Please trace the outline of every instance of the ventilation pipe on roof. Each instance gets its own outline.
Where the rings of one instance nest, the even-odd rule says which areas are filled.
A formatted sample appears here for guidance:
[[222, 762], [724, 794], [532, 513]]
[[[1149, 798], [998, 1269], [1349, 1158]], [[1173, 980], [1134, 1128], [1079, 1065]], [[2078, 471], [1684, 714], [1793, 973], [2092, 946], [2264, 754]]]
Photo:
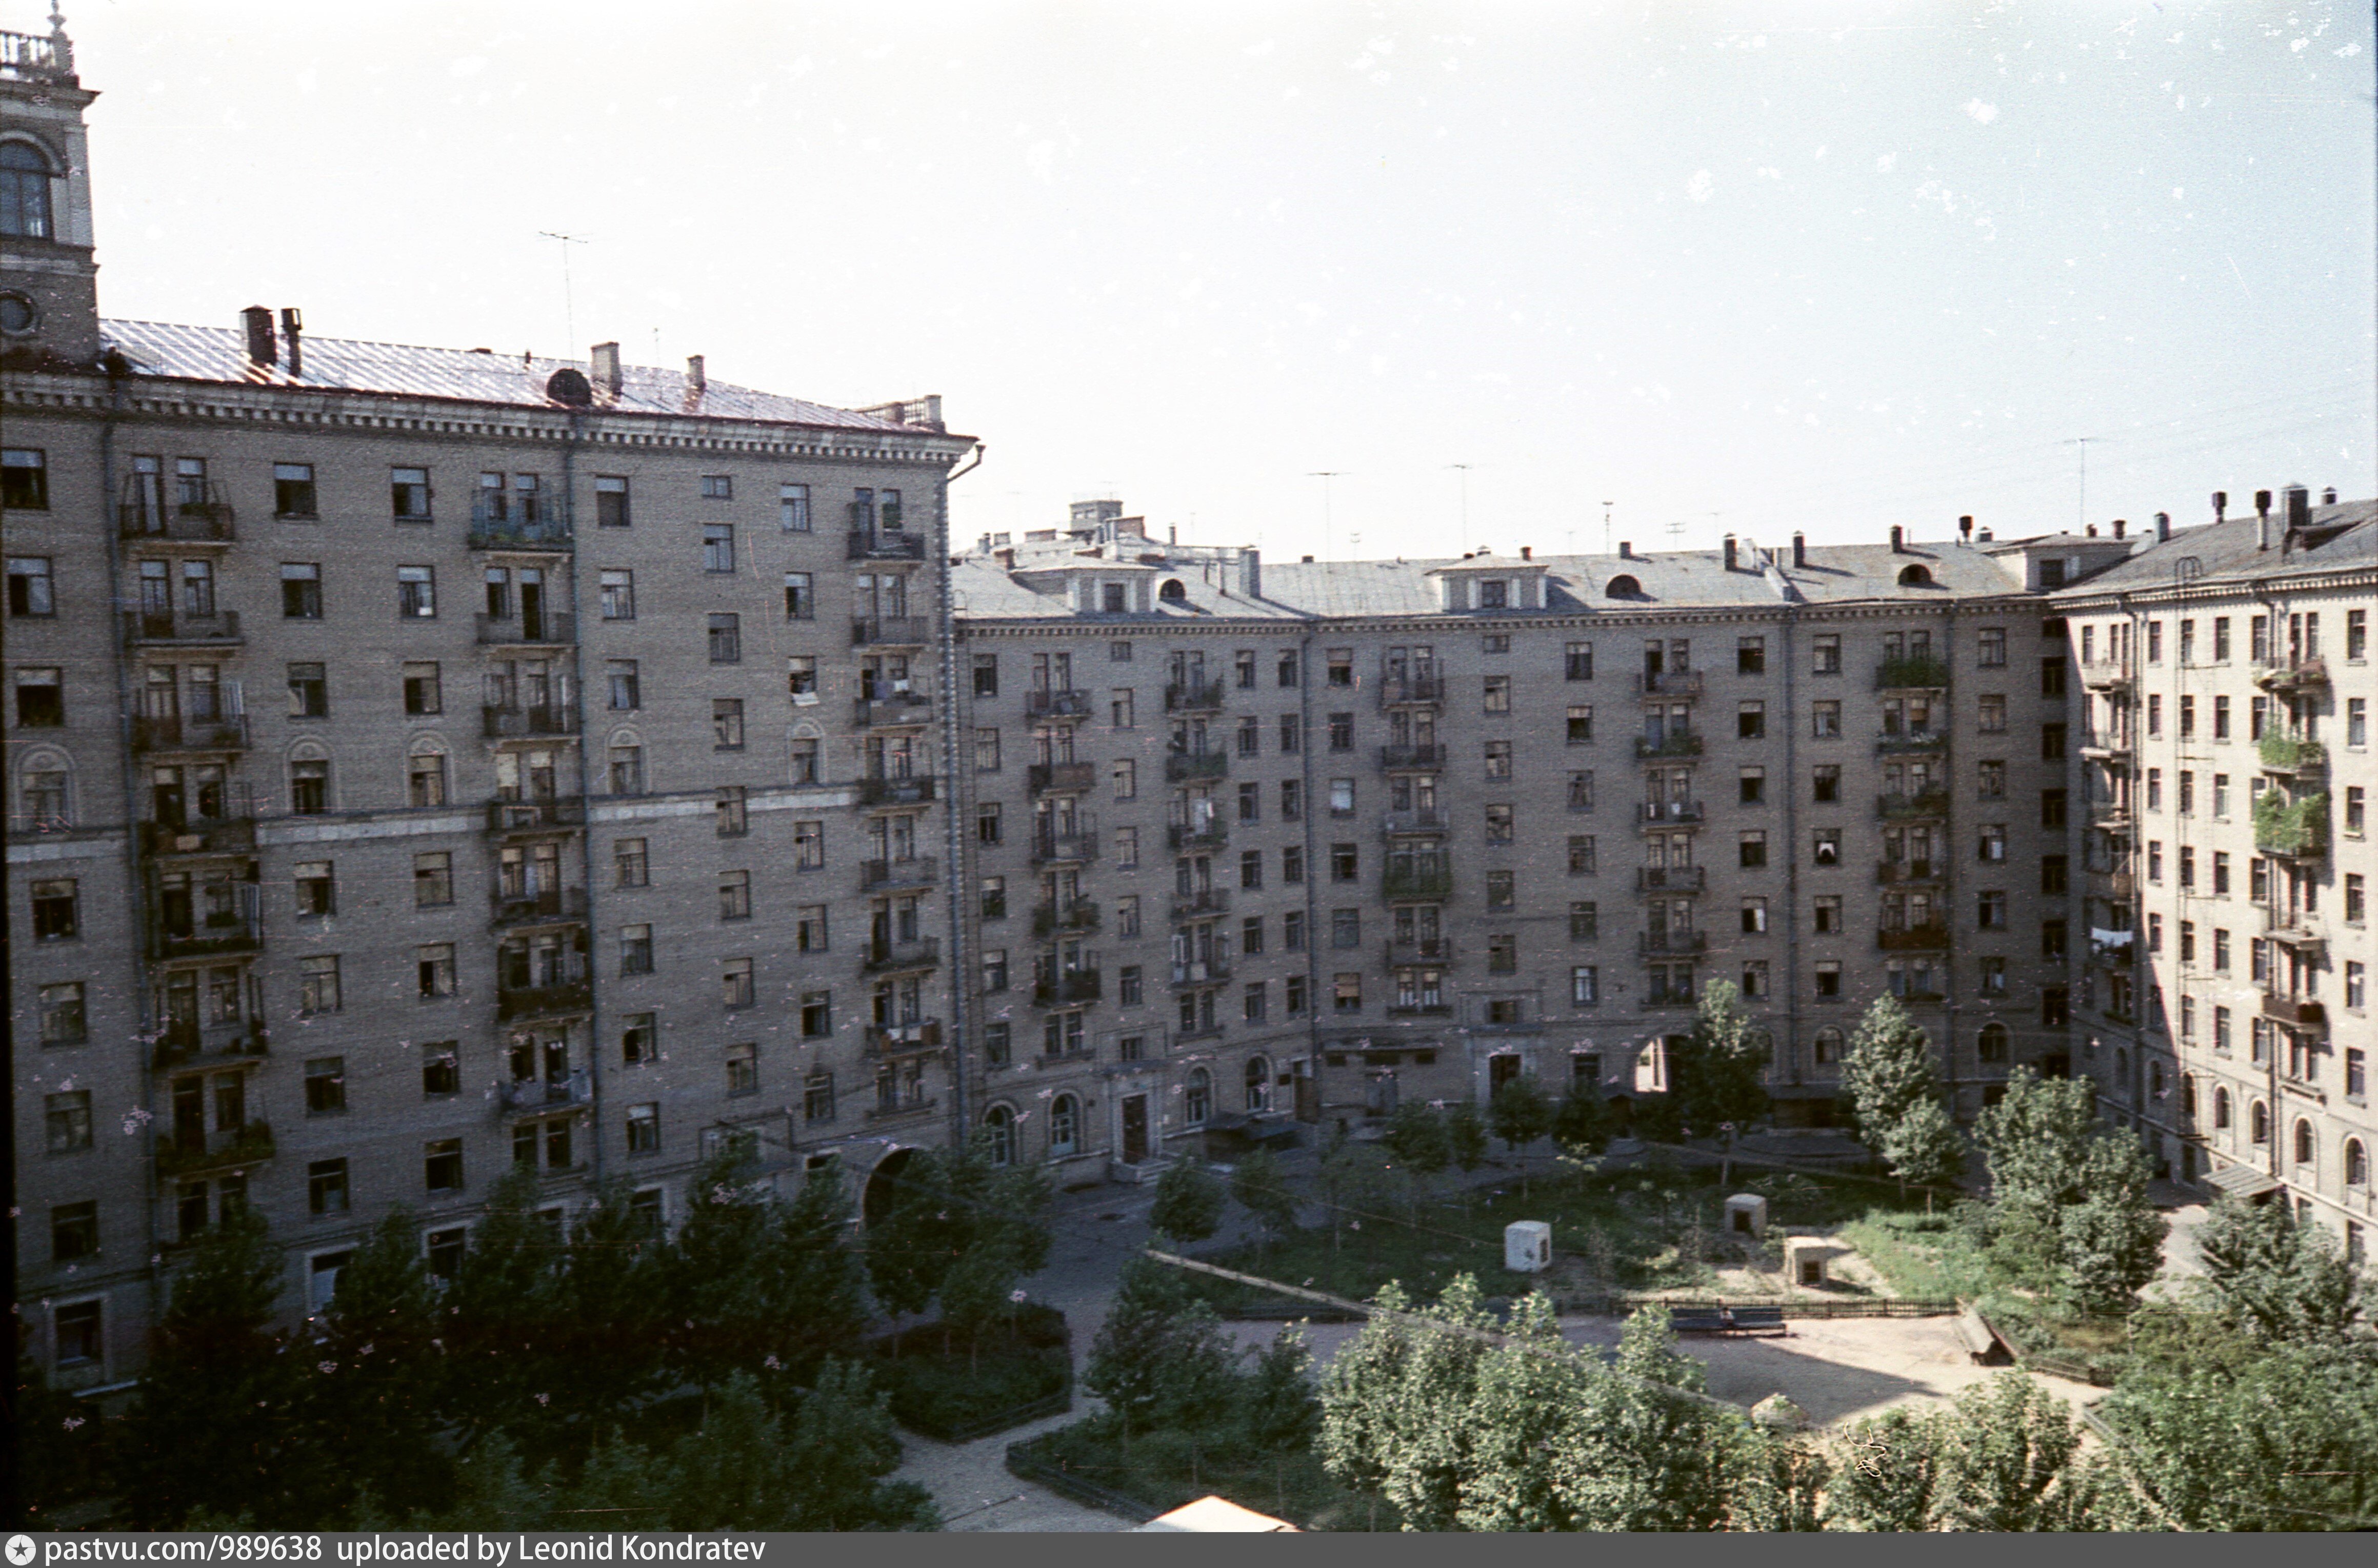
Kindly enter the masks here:
[[616, 398], [622, 392], [624, 380], [619, 344], [615, 341], [594, 345], [589, 353], [594, 386]]
[[1520, 549], [1520, 557], [1523, 561], [1531, 560], [1531, 546], [1522, 545]]
[[1796, 532], [1793, 537], [1793, 564], [1796, 569], [1805, 569], [1807, 565], [1807, 548], [1805, 533]]
[[2296, 533], [2308, 530], [2310, 523], [2310, 497], [2308, 488], [2300, 485], [2287, 486], [2283, 492], [2287, 532]]
[[1620, 541], [1618, 546], [1618, 554], [1621, 559], [1631, 558], [1631, 543], [1627, 541]]
[[1894, 524], [1890, 531], [1890, 543], [1892, 553], [1904, 553], [1903, 527]]
[[1737, 547], [1735, 535], [1729, 533], [1723, 537], [1724, 569], [1729, 572], [1735, 571], [1737, 563]]
[[2225, 521], [2228, 498], [2227, 491], [2215, 491], [2211, 497], [2216, 524]]
[[2113, 521], [2111, 527], [2112, 537], [2117, 540], [2120, 540], [2124, 538], [2127, 526], [2126, 520], [2118, 519]]
[[696, 397], [703, 395], [706, 389], [705, 355], [690, 355], [687, 362], [687, 379], [689, 391]]
[[1301, 564], [1314, 564], [1315, 558], [1311, 555], [1305, 555], [1301, 557]]
[[283, 307], [280, 314], [282, 333], [286, 344], [286, 365], [288, 374], [293, 379], [300, 377], [302, 370], [301, 343], [302, 316], [297, 307]]
[[278, 363], [272, 312], [269, 307], [258, 305], [245, 308], [241, 313], [245, 329], [247, 359], [251, 365], [259, 368], [272, 366]]
[[2097, 525], [2090, 524], [2084, 526], [2084, 537], [2095, 539], [2098, 534]]
[[2338, 493], [2334, 486], [2324, 488], [2322, 495], [2322, 506], [2334, 506], [2337, 504]]
[[1961, 515], [1958, 521], [1960, 538], [1968, 543], [1972, 542], [1975, 527], [1975, 518], [1971, 515]]
[[2168, 542], [2170, 537], [2171, 521], [2168, 512], [2157, 512], [2155, 519], [2155, 538], [2157, 543]]
[[2258, 525], [2258, 550], [2267, 550], [2271, 545], [2270, 514], [2272, 493], [2267, 490], [2259, 490], [2254, 494]]

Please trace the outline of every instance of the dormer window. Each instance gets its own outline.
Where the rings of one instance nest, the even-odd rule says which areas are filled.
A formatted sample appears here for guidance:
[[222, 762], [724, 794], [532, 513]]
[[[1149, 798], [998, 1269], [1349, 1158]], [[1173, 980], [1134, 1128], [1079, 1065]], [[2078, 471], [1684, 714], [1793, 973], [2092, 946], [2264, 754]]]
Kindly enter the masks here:
[[1927, 586], [1932, 584], [1933, 580], [1928, 569], [1919, 565], [1909, 565], [1902, 569], [1896, 580], [1901, 586]]
[[1103, 613], [1113, 614], [1126, 613], [1127, 607], [1127, 583], [1110, 581], [1100, 584], [1100, 608]]
[[1481, 579], [1478, 584], [1479, 598], [1478, 602], [1480, 609], [1497, 609], [1509, 607], [1509, 582], [1500, 579]]
[[1185, 584], [1181, 581], [1176, 579], [1164, 581], [1159, 587], [1159, 596], [1161, 601], [1168, 603], [1185, 604], [1186, 600]]
[[1620, 574], [1610, 579], [1604, 587], [1605, 597], [1612, 599], [1637, 599], [1644, 596], [1638, 578], [1627, 574]]

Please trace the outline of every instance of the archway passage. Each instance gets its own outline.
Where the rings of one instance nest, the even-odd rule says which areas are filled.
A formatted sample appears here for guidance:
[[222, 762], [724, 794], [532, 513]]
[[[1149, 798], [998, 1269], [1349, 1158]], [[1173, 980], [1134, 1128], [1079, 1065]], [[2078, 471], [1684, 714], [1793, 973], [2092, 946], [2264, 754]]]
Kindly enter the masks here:
[[862, 1194], [860, 1217], [871, 1227], [882, 1221], [888, 1214], [898, 1194], [898, 1183], [912, 1159], [913, 1150], [898, 1147], [885, 1155], [871, 1169]]

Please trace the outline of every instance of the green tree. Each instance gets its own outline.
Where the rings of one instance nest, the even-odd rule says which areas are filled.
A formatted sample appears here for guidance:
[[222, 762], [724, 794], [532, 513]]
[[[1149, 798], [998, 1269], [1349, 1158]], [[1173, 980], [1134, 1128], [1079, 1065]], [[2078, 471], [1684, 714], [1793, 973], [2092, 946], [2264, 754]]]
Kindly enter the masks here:
[[1992, 1190], [1988, 1219], [1991, 1260], [2011, 1276], [2090, 1311], [2127, 1310], [2139, 1287], [2154, 1277], [2168, 1224], [2155, 1212], [2147, 1191], [2151, 1167], [2137, 1139], [2126, 1131], [2101, 1128], [2095, 1119], [2093, 1087], [2084, 1081], [2042, 1079], [2020, 1066], [2010, 1074], [2005, 1096], [1980, 1115], [1976, 1137], [1988, 1157]]
[[1532, 1077], [1519, 1076], [1510, 1079], [1495, 1091], [1489, 1103], [1488, 1120], [1495, 1136], [1504, 1142], [1507, 1151], [1519, 1157], [1523, 1197], [1529, 1194], [1529, 1167], [1525, 1151], [1531, 1145], [1550, 1134], [1555, 1125], [1554, 1107], [1543, 1089]]
[[1768, 1100], [1764, 1083], [1768, 1051], [1740, 1002], [1740, 988], [1732, 981], [1711, 980], [1702, 988], [1691, 1032], [1680, 1040], [1670, 1053], [1670, 1091], [1681, 1117], [1697, 1134], [1711, 1137], [1726, 1122], [1744, 1130], [1766, 1110]]
[[1558, 1105], [1552, 1135], [1567, 1155], [1581, 1159], [1599, 1155], [1606, 1150], [1615, 1127], [1606, 1102], [1596, 1088], [1573, 1083]]
[[2001, 1372], [1958, 1394], [1952, 1413], [1941, 1424], [1933, 1511], [1934, 1526], [1961, 1531], [2018, 1532], [2070, 1527], [2073, 1521], [2063, 1501], [2050, 1495], [2059, 1481], [2069, 1481], [2081, 1437], [2066, 1406], [2021, 1372]]
[[1341, 1132], [1334, 1136], [1320, 1155], [1318, 1175], [1322, 1197], [1330, 1217], [1332, 1255], [1339, 1250], [1343, 1230], [1350, 1219], [1359, 1227], [1362, 1214], [1373, 1211], [1379, 1196], [1387, 1191], [1387, 1179], [1376, 1146], [1356, 1142]]
[[2267, 1343], [2300, 1341], [2340, 1343], [2357, 1318], [2362, 1304], [2362, 1276], [2321, 1227], [2297, 1223], [2283, 1203], [2246, 1203], [2226, 1195], [2218, 1197], [2193, 1237], [2212, 1303], [2226, 1323], [2252, 1338]]
[[440, 1439], [445, 1423], [438, 1406], [439, 1352], [433, 1342], [440, 1330], [436, 1298], [421, 1257], [417, 1225], [402, 1205], [387, 1214], [341, 1272], [335, 1294], [318, 1319], [302, 1421], [309, 1442], [342, 1457], [324, 1471], [332, 1479], [332, 1495], [318, 1499], [317, 1522], [345, 1516], [367, 1491], [375, 1506], [404, 1514], [442, 1502], [453, 1488], [452, 1464]]
[[1224, 1211], [1225, 1192], [1224, 1184], [1198, 1161], [1185, 1157], [1164, 1170], [1159, 1179], [1149, 1217], [1151, 1227], [1158, 1235], [1192, 1244], [1210, 1239], [1219, 1229]]
[[1265, 1246], [1294, 1230], [1298, 1200], [1286, 1185], [1279, 1163], [1268, 1148], [1259, 1145], [1235, 1163], [1230, 1183], [1231, 1196], [1255, 1219], [1264, 1235]]
[[[629, 1232], [607, 1250], [616, 1296], [630, 1297], [638, 1275], [656, 1269], [666, 1275], [670, 1365], [678, 1377], [714, 1389], [736, 1371], [788, 1374], [762, 1378], [765, 1390], [805, 1382], [827, 1357], [852, 1354], [869, 1320], [860, 1262], [847, 1239], [850, 1204], [843, 1181], [833, 1170], [811, 1171], [789, 1201], [779, 1196], [747, 1148], [732, 1144], [697, 1168], [688, 1215], [672, 1245], [659, 1251]], [[619, 1299], [615, 1321], [639, 1322], [640, 1308], [633, 1299]]]
[[1321, 1428], [1321, 1405], [1311, 1374], [1312, 1356], [1303, 1333], [1293, 1324], [1283, 1326], [1258, 1355], [1236, 1401], [1250, 1447], [1271, 1459], [1275, 1475], [1277, 1506], [1286, 1509], [1286, 1467], [1290, 1458], [1309, 1452]]
[[[1437, 1530], [1456, 1528], [1470, 1463], [1464, 1433], [1479, 1368], [1489, 1348], [1478, 1335], [1494, 1327], [1474, 1275], [1458, 1275], [1434, 1305], [1411, 1318], [1374, 1316], [1356, 1341], [1334, 1358], [1322, 1374], [1323, 1424], [1318, 1447], [1330, 1472], [1353, 1484], [1374, 1487], [1400, 1511], [1409, 1529]], [[1392, 1285], [1376, 1297], [1376, 1304], [1389, 1314], [1416, 1311]]]
[[[1928, 1098], [1918, 1102], [1885, 1135], [1879, 1152], [1904, 1189], [1908, 1181], [1928, 1189], [1952, 1186], [1963, 1173], [1966, 1155], [1966, 1142], [1964, 1132], [1939, 1101]], [[1927, 1191], [1927, 1209], [1931, 1209], [1931, 1192]]]
[[900, 1464], [901, 1449], [883, 1395], [871, 1390], [866, 1371], [854, 1363], [829, 1359], [788, 1419], [775, 1413], [752, 1375], [738, 1371], [721, 1387], [701, 1429], [673, 1445], [660, 1488], [670, 1528], [685, 1531], [847, 1531], [937, 1528], [939, 1518], [927, 1492], [913, 1483], [883, 1480]]
[[19, 1318], [17, 1382], [7, 1412], [16, 1438], [15, 1512], [6, 1522], [9, 1529], [50, 1528], [60, 1510], [92, 1494], [105, 1482], [105, 1429], [99, 1412], [69, 1394], [50, 1387], [38, 1362], [30, 1355], [30, 1325]]
[[461, 1430], [465, 1448], [499, 1426], [538, 1429], [560, 1371], [547, 1358], [559, 1313], [558, 1286], [568, 1244], [536, 1210], [539, 1191], [534, 1172], [515, 1166], [491, 1184], [480, 1221], [470, 1229], [469, 1245], [441, 1297], [440, 1332], [433, 1342], [441, 1352], [446, 1373], [440, 1405]]
[[1195, 1427], [1208, 1423], [1230, 1405], [1235, 1359], [1209, 1306], [1193, 1298], [1173, 1269], [1143, 1257], [1126, 1263], [1116, 1298], [1093, 1342], [1085, 1370], [1084, 1386], [1105, 1400], [1124, 1440], [1147, 1430]]
[[1428, 1182], [1444, 1172], [1451, 1161], [1451, 1146], [1443, 1113], [1417, 1100], [1401, 1103], [1390, 1119], [1386, 1143], [1394, 1164], [1401, 1168], [1406, 1181], [1408, 1211], [1416, 1220], [1421, 1197]]
[[1884, 993], [1870, 1005], [1850, 1040], [1841, 1074], [1842, 1088], [1850, 1096], [1860, 1139], [1879, 1154], [1893, 1131], [1916, 1107], [1938, 1098], [1939, 1083], [1932, 1048], [1925, 1035], [1895, 997]]
[[[865, 1259], [878, 1303], [896, 1313], [922, 1312], [940, 1294], [945, 1277], [959, 1260], [979, 1249], [987, 1251], [1010, 1281], [1038, 1271], [1045, 1263], [1051, 1240], [1046, 1214], [1053, 1191], [1047, 1172], [1039, 1167], [996, 1165], [988, 1135], [980, 1132], [959, 1148], [911, 1151], [883, 1215], [870, 1225]], [[980, 1299], [987, 1263], [971, 1268], [966, 1283], [969, 1299]]]
[[1942, 1417], [1895, 1407], [1853, 1425], [1837, 1442], [1832, 1483], [1828, 1490], [1825, 1517], [1827, 1528], [1875, 1532], [1917, 1532], [1929, 1528], [1939, 1480]]

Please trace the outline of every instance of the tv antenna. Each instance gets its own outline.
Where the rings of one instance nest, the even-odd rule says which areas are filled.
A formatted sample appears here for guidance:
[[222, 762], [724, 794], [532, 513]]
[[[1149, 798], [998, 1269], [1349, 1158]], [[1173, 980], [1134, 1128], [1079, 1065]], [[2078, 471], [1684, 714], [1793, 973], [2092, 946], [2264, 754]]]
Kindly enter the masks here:
[[1605, 557], [1613, 552], [1613, 526], [1612, 522], [1615, 502], [1605, 499], [1603, 503], [1605, 509], [1604, 516], [1604, 551]]
[[2086, 449], [2088, 445], [2103, 441], [2105, 437], [2080, 437], [2070, 439], [2063, 444], [2074, 445], [2079, 450], [2079, 517], [2076, 525], [2076, 532], [2086, 527]]
[[1323, 557], [1326, 562], [1333, 554], [1334, 529], [1332, 504], [1332, 481], [1337, 477], [1343, 476], [1343, 471], [1313, 471], [1306, 476], [1322, 478], [1324, 482], [1325, 522], [1325, 540]]
[[570, 261], [570, 245], [589, 244], [585, 238], [555, 232], [540, 231], [538, 235], [559, 242], [565, 287], [565, 315], [568, 338], [567, 351], [573, 353], [577, 341], [574, 324], [574, 306]]
[[1449, 470], [1457, 471], [1459, 475], [1459, 496], [1460, 545], [1463, 552], [1468, 554], [1470, 543], [1469, 513], [1467, 500], [1467, 474], [1473, 465], [1466, 462], [1458, 462], [1446, 465]]

